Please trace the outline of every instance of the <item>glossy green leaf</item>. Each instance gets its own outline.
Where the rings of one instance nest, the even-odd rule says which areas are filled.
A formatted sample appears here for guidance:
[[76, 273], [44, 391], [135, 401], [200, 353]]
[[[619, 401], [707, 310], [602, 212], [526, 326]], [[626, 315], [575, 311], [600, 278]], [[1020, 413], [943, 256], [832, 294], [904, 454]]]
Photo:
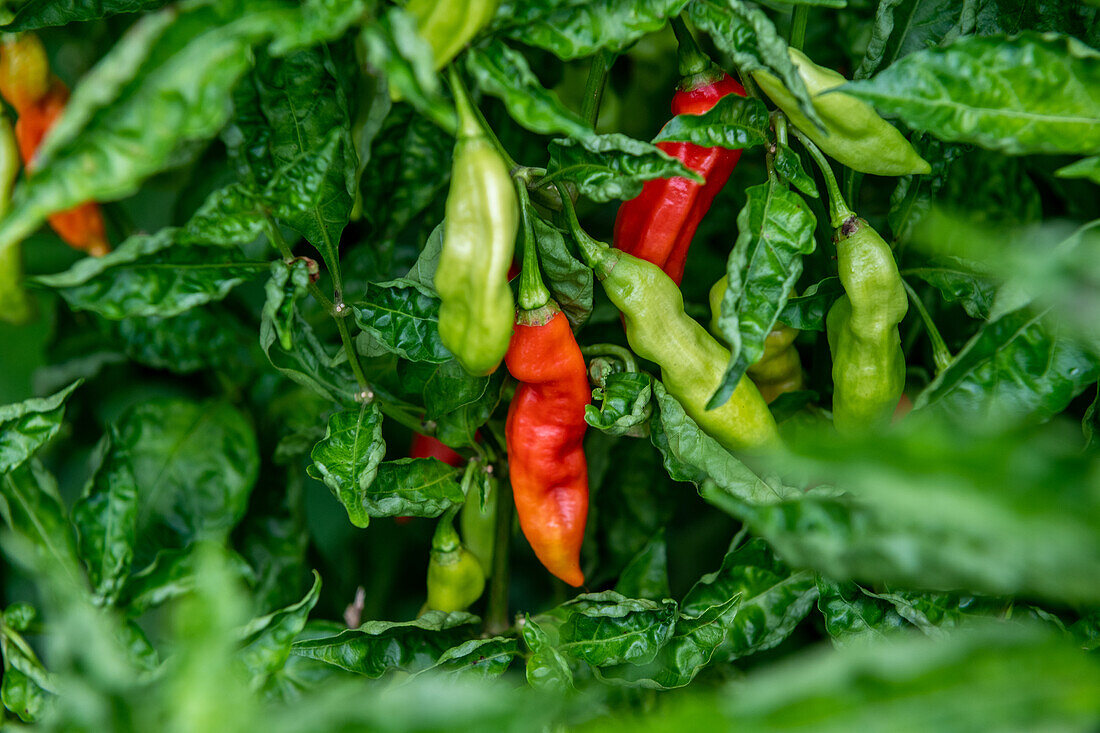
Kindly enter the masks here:
[[260, 332], [260, 344], [272, 365], [291, 380], [309, 389], [327, 400], [350, 406], [357, 404], [355, 398], [359, 390], [349, 367], [336, 357], [332, 356], [297, 309], [297, 301], [304, 297], [309, 276], [305, 262], [298, 261], [289, 267], [277, 260], [271, 266], [271, 276], [266, 285], [266, 301], [263, 308]]
[[271, 675], [282, 669], [290, 655], [293, 642], [305, 626], [307, 618], [319, 599], [321, 587], [321, 578], [315, 571], [313, 575], [313, 585], [306, 595], [297, 603], [250, 621], [241, 632], [242, 644], [239, 655], [252, 678], [250, 682], [253, 689], [257, 689], [265, 684]]
[[660, 131], [652, 142], [687, 142], [706, 147], [721, 147], [735, 149], [747, 149], [766, 144], [770, 126], [767, 109], [760, 99], [729, 94], [720, 99], [711, 109], [700, 115], [684, 114], [673, 117]]
[[870, 36], [864, 56], [853, 74], [854, 80], [864, 79], [909, 53], [940, 44], [948, 34], [957, 28], [967, 10], [951, 0], [885, 0], [878, 4]]
[[880, 639], [898, 629], [908, 627], [907, 623], [889, 603], [866, 593], [855, 583], [841, 583], [818, 575], [817, 582], [819, 593], [817, 607], [824, 620], [825, 629], [835, 644], [864, 643]]
[[293, 644], [292, 653], [322, 662], [367, 678], [378, 678], [392, 669], [414, 672], [430, 667], [448, 650], [460, 643], [470, 630], [465, 628], [476, 621], [478, 617], [465, 613], [445, 613], [437, 611], [429, 611], [414, 621], [402, 622], [369, 621], [357, 628], [349, 629], [332, 636], [298, 641]]
[[[590, 510], [598, 529], [599, 545], [602, 551], [597, 571], [612, 578], [623, 571], [624, 567], [638, 557], [669, 520], [675, 507], [680, 506], [682, 487], [674, 485], [662, 468], [660, 456], [646, 440], [619, 440], [611, 449], [607, 459], [614, 470], [607, 471], [599, 482], [590, 474], [591, 485], [599, 488], [591, 493], [594, 509]], [[649, 597], [644, 595], [622, 592], [631, 597]]]
[[555, 93], [545, 88], [531, 70], [525, 57], [502, 42], [496, 41], [482, 48], [473, 46], [465, 55], [466, 67], [482, 91], [500, 99], [504, 103], [513, 119], [528, 130], [544, 135], [559, 134], [574, 138], [583, 138], [594, 134], [592, 128], [574, 112], [563, 105]]
[[400, 8], [390, 8], [380, 21], [363, 26], [360, 37], [368, 61], [374, 68], [382, 70], [395, 97], [406, 100], [421, 114], [452, 135], [458, 126], [454, 110], [443, 95], [440, 77], [434, 70], [432, 49], [417, 32], [415, 20]]
[[410, 393], [419, 394], [426, 409], [425, 418], [437, 422], [436, 437], [452, 447], [473, 445], [475, 431], [487, 421], [500, 400], [503, 377], [501, 370], [489, 377], [472, 377], [454, 359], [438, 364], [424, 362], [402, 363], [398, 376], [403, 388]]
[[727, 263], [728, 286], [722, 301], [718, 325], [730, 346], [731, 361], [718, 387], [706, 407], [713, 409], [726, 403], [749, 367], [763, 357], [765, 342], [802, 272], [802, 257], [813, 252], [816, 246], [814, 235], [816, 219], [801, 196], [774, 180], [747, 189], [747, 201], [737, 218], [738, 236]]
[[703, 182], [701, 177], [678, 160], [650, 144], [616, 133], [587, 137], [581, 140], [556, 139], [550, 143], [550, 160], [549, 173], [555, 179], [574, 182], [584, 196], [601, 203], [615, 199], [632, 199], [640, 193], [644, 182], [658, 178], [684, 177], [699, 183]]
[[795, 96], [803, 113], [816, 124], [821, 122], [811, 102], [805, 85], [788, 55], [787, 45], [779, 35], [773, 23], [761, 9], [738, 0], [696, 0], [687, 7], [687, 15], [695, 25], [709, 35], [721, 51], [729, 55], [742, 72], [761, 70], [769, 72], [783, 81], [784, 86]]
[[104, 321], [103, 326], [111, 338], [130, 359], [147, 366], [182, 374], [208, 369], [244, 376], [251, 370], [254, 357], [254, 337], [232, 311], [219, 307], [208, 306], [190, 309], [176, 316], [164, 318], [158, 316], [125, 318], [119, 321]]
[[439, 335], [438, 324], [440, 300], [431, 290], [410, 280], [396, 280], [391, 282], [370, 284], [364, 296], [352, 303], [356, 324], [372, 337], [373, 341], [387, 351], [405, 359], [433, 363], [441, 363], [454, 358], [443, 344]]
[[36, 571], [47, 573], [52, 582], [64, 581], [69, 588], [84, 590], [86, 586], [78, 557], [76, 538], [59, 494], [56, 479], [34, 458], [14, 469], [0, 475], [0, 512], [7, 527], [25, 543], [26, 561], [31, 563]]
[[593, 389], [593, 400], [599, 402], [599, 406], [589, 404], [585, 406], [585, 420], [589, 425], [613, 436], [644, 434], [644, 427], [651, 415], [652, 377], [643, 372], [616, 372], [607, 376], [604, 386]]
[[957, 258], [946, 257], [935, 261], [926, 267], [905, 270], [905, 276], [915, 275], [936, 288], [947, 302], [958, 302], [972, 318], [983, 320], [989, 317], [996, 293], [997, 283], [988, 275], [977, 272], [974, 263], [969, 263]]
[[0, 406], [0, 474], [6, 473], [19, 466], [56, 435], [63, 421], [66, 401], [80, 384], [80, 379], [53, 395], [43, 398], [33, 398], [19, 403]]
[[808, 287], [801, 296], [795, 295], [791, 296], [778, 316], [777, 320], [799, 330], [810, 331], [825, 331], [825, 320], [828, 310], [844, 292], [843, 287], [838, 277], [830, 276]]
[[812, 177], [807, 174], [797, 153], [787, 145], [777, 142], [774, 160], [775, 169], [784, 179], [794, 186], [802, 193], [813, 198], [819, 198], [819, 193]]
[[1073, 398], [1100, 377], [1100, 360], [1093, 354], [1068, 339], [1050, 333], [1040, 317], [1024, 311], [1016, 311], [987, 324], [973, 337], [951, 363], [915, 400], [914, 409], [931, 408], [945, 411], [960, 418], [979, 419], [995, 425], [1022, 419], [1046, 420], [1064, 410]]
[[666, 19], [677, 14], [688, 4], [686, 0], [653, 0], [646, 2], [635, 0], [610, 0], [598, 3], [580, 2], [573, 0], [504, 0], [497, 12], [495, 28], [523, 43], [545, 49], [564, 60], [589, 56], [602, 49], [620, 53], [643, 35], [660, 30], [666, 24]]
[[1061, 168], [1055, 171], [1055, 175], [1062, 178], [1085, 178], [1095, 183], [1100, 184], [1100, 156], [1093, 156], [1088, 158], [1084, 158]]
[[437, 517], [452, 506], [461, 504], [466, 500], [460, 485], [461, 471], [434, 459], [426, 458], [407, 458], [380, 463], [376, 476], [369, 489], [361, 493], [360, 502], [366, 513], [374, 517], [412, 516], [419, 517]]
[[438, 658], [434, 665], [416, 674], [443, 675], [449, 677], [486, 680], [491, 680], [499, 677], [505, 673], [519, 654], [517, 639], [502, 637], [493, 637], [485, 639], [472, 639], [447, 650]]
[[312, 450], [310, 473], [322, 480], [347, 511], [350, 520], [356, 527], [365, 528], [369, 523], [370, 515], [363, 495], [370, 490], [387, 447], [382, 436], [382, 414], [376, 401], [356, 409], [339, 411], [330, 416], [325, 436]]
[[560, 652], [598, 667], [622, 664], [644, 664], [650, 662], [671, 637], [676, 626], [677, 604], [669, 598], [658, 602], [641, 599], [629, 599], [614, 591], [581, 594], [563, 605], [564, 620], [558, 632], [560, 639], [557, 647]]
[[557, 649], [552, 638], [535, 619], [527, 615], [521, 627], [524, 643], [531, 652], [526, 661], [526, 679], [531, 688], [548, 690], [554, 692], [565, 692], [573, 687], [574, 677], [571, 669], [562, 652]]
[[50, 0], [31, 0], [19, 6], [12, 19], [3, 26], [3, 30], [7, 32], [29, 31], [47, 27], [63, 26], [69, 23], [90, 21], [119, 14], [156, 10], [167, 4], [167, 0], [107, 0], [93, 4], [85, 4], [77, 2], [54, 2]]
[[637, 598], [655, 601], [670, 597], [667, 562], [667, 548], [663, 530], [660, 530], [624, 568], [614, 589], [618, 593], [629, 598]]
[[546, 284], [552, 296], [575, 329], [588, 320], [593, 306], [593, 271], [571, 253], [562, 231], [533, 214], [532, 219], [541, 269]]
[[1100, 54], [1071, 37], [1047, 34], [1024, 33], [1014, 39], [970, 37], [941, 48], [921, 50], [901, 59], [872, 79], [849, 83], [843, 90], [873, 104], [883, 112], [900, 116], [911, 128], [927, 132], [945, 141], [966, 142], [1010, 154], [1061, 153], [1091, 154], [1100, 151], [1100, 127], [1094, 123], [1100, 115], [1100, 101], [1091, 91], [1100, 85]]
[[325, 0], [311, 0], [298, 6], [261, 2], [192, 4], [179, 9], [169, 8], [143, 16], [76, 87], [63, 115], [36, 154], [36, 175], [21, 185], [16, 195], [18, 203], [0, 223], [0, 249], [5, 249], [32, 232], [50, 214], [89, 200], [110, 201], [133, 194], [147, 177], [185, 161], [196, 151], [196, 143], [213, 137], [229, 119], [231, 90], [253, 61], [253, 47], [270, 42], [276, 55], [340, 35], [364, 8], [360, 1], [331, 5]]
[[177, 230], [165, 229], [153, 235], [135, 235], [105, 257], [81, 259], [66, 272], [36, 277], [34, 282], [57, 291], [75, 310], [90, 310], [108, 318], [117, 319], [135, 316], [173, 316], [200, 305], [225, 298], [232, 289], [244, 282], [262, 276], [270, 266], [265, 262], [250, 262], [234, 250], [221, 247], [185, 246], [178, 241]]
[[241, 557], [229, 550], [212, 546], [210, 543], [198, 542], [181, 549], [166, 549], [158, 552], [151, 563], [139, 571], [129, 574], [121, 590], [116, 606], [133, 616], [138, 616], [171, 600], [194, 592], [197, 587], [205, 553], [215, 552], [223, 555], [226, 567], [231, 577], [244, 581], [251, 581], [254, 576], [252, 570]]

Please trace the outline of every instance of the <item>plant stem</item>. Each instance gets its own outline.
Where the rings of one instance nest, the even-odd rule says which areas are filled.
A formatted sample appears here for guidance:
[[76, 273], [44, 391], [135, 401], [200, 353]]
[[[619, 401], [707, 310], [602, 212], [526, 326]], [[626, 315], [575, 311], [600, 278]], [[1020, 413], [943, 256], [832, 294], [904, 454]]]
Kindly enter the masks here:
[[934, 323], [923, 301], [909, 283], [903, 279], [902, 282], [910, 299], [916, 307], [932, 344], [934, 362], [937, 374], [945, 370], [953, 360], [953, 356], [947, 347], [940, 333]]
[[695, 39], [687, 27], [681, 15], [677, 15], [668, 19], [678, 44], [678, 72], [682, 78], [688, 78], [707, 71], [713, 67], [711, 60], [703, 53]]
[[531, 311], [545, 306], [549, 301], [551, 296], [542, 279], [539, 267], [537, 246], [533, 229], [530, 201], [525, 180], [513, 179], [518, 194], [523, 231], [524, 248], [518, 302], [521, 309]]
[[346, 317], [343, 313], [347, 310], [348, 306], [342, 302], [335, 305], [332, 310], [333, 316], [351, 367], [364, 398], [368, 401], [374, 395], [371, 391], [356, 350], [346, 323]]
[[[510, 171], [516, 170], [520, 166], [508, 153], [480, 110], [472, 101], [455, 67], [451, 65], [448, 71], [448, 80], [452, 90], [459, 116], [459, 125], [456, 137], [484, 135], [490, 140], [505, 162]], [[476, 127], [470, 124], [476, 122]]]
[[491, 577], [485, 628], [488, 633], [498, 635], [504, 632], [511, 626], [509, 614], [509, 561], [513, 516], [513, 499], [511, 486], [506, 475], [501, 475], [498, 480], [498, 484], [495, 492], [496, 512], [495, 534]]
[[614, 356], [623, 362], [626, 372], [638, 372], [635, 355], [631, 351], [619, 345], [607, 343], [599, 343], [592, 345], [581, 347], [581, 352], [583, 356], [588, 357], [609, 355]]
[[600, 105], [607, 77], [614, 55], [604, 49], [593, 56], [586, 83], [582, 105], [581, 116], [595, 129], [598, 118]]
[[792, 15], [789, 44], [793, 48], [801, 50], [804, 44], [809, 11], [809, 6], [805, 5], [796, 5]]
[[806, 148], [815, 161], [824, 176], [829, 198], [830, 221], [834, 229], [839, 228], [845, 221], [856, 215], [845, 202], [841, 194], [834, 174], [828, 161], [818, 147], [797, 128], [792, 127], [790, 130]]

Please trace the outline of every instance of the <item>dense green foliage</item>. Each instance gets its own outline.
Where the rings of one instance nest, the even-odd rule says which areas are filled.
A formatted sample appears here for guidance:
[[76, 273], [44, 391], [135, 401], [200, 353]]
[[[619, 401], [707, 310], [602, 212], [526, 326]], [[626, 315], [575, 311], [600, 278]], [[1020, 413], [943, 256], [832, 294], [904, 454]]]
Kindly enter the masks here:
[[[0, 263], [24, 262], [26, 278], [0, 277], [3, 288], [26, 287], [36, 307], [28, 323], [0, 323], [0, 695], [5, 723], [55, 731], [612, 730], [890, 730], [1098, 730], [1100, 716], [1100, 5], [1074, 0], [508, 0], [445, 69], [400, 1], [342, 0], [0, 0], [0, 32], [37, 32], [72, 96], [0, 222]], [[544, 282], [576, 331], [596, 391], [586, 414], [590, 502], [579, 592], [550, 576], [512, 522], [503, 427], [515, 383], [505, 369], [470, 377], [442, 342], [436, 281], [457, 122], [447, 69], [462, 78], [513, 175], [524, 183]], [[563, 215], [562, 195], [576, 195], [579, 220], [593, 237], [610, 243], [616, 207], [651, 179], [695, 175], [649, 140], [745, 149], [695, 237], [682, 286], [687, 315], [709, 323], [708, 289], [724, 274], [732, 284], [715, 321], [732, 353], [715, 405], [731, 394], [777, 324], [794, 326], [806, 385], [770, 403], [784, 448], [748, 456], [732, 453], [699, 428], [648, 361], [633, 362], [617, 311], [600, 287]], [[833, 162], [844, 198], [892, 250], [910, 303], [899, 332], [912, 413], [891, 425], [832, 429], [833, 378], [825, 316], [841, 296], [826, 178], [752, 76], [786, 88], [792, 122], [821, 123], [787, 45], [853, 80], [839, 88], [896, 125], [932, 172], [894, 178], [865, 175]], [[498, 503], [498, 546], [484, 596], [466, 612], [421, 611], [435, 518], [465, 502]], [[679, 77], [670, 18], [681, 14], [714, 61], [746, 82], [749, 97], [729, 96], [704, 115], [669, 118], [668, 103]], [[71, 250], [44, 224], [49, 215], [92, 199], [101, 202], [114, 251], [96, 259]], [[471, 460], [465, 467], [408, 455], [412, 431], [432, 434]]]

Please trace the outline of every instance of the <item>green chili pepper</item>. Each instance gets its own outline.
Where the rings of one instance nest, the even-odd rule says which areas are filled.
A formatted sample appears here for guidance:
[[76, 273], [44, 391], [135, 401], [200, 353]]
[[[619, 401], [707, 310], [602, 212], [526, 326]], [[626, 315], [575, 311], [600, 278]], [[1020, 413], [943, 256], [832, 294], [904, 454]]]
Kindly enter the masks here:
[[[460, 514], [460, 526], [466, 547], [478, 560], [486, 576], [491, 575], [496, 529], [496, 495], [491, 493], [486, 498], [485, 506], [483, 506], [478, 492], [470, 492]], [[486, 475], [482, 479], [493, 485], [496, 482]], [[500, 490], [494, 485], [490, 492]], [[475, 470], [484, 471], [480, 468]]]
[[657, 266], [592, 239], [580, 227], [570, 201], [563, 191], [563, 199], [573, 233], [588, 264], [593, 267], [608, 297], [623, 314], [628, 342], [637, 355], [660, 364], [664, 385], [702, 430], [730, 450], [745, 450], [763, 447], [778, 440], [776, 424], [765, 402], [751, 380], [742, 378], [728, 402], [713, 410], [707, 410], [706, 405], [721, 381], [730, 359], [730, 352], [720, 344], [697, 322], [685, 313], [682, 295], [674, 281]]
[[753, 71], [752, 76], [769, 98], [785, 113], [792, 123], [816, 143], [826, 154], [854, 170], [877, 175], [894, 176], [929, 173], [931, 168], [897, 129], [880, 117], [870, 105], [848, 94], [828, 91], [847, 83], [845, 77], [835, 71], [815, 65], [803, 52], [790, 48], [790, 56], [809, 92], [815, 109], [824, 122], [825, 130], [820, 129], [802, 113], [795, 98], [779, 79], [765, 71]]
[[453, 520], [458, 508], [454, 507], [442, 516], [433, 536], [431, 554], [427, 576], [427, 609], [452, 612], [465, 610], [481, 596], [485, 585], [485, 574], [477, 558], [463, 546], [453, 526]]
[[853, 216], [842, 224], [836, 235], [839, 275], [846, 293], [831, 307], [826, 320], [828, 340], [833, 360], [832, 374], [834, 383], [833, 410], [834, 425], [841, 432], [863, 431], [887, 423], [903, 392], [905, 381], [905, 362], [897, 326], [907, 312], [907, 298], [892, 252], [886, 243], [865, 220]]
[[[21, 283], [22, 267], [20, 243], [16, 242], [0, 250], [0, 319], [18, 324], [27, 321], [34, 311]], [[11, 122], [0, 112], [0, 218], [6, 213], [10, 205], [11, 194], [20, 166], [20, 160]]]
[[442, 341], [466, 370], [477, 377], [492, 373], [502, 360], [510, 342], [514, 317], [514, 303], [507, 274], [512, 261], [519, 222], [517, 197], [507, 165], [485, 134], [456, 72], [452, 68], [451, 77], [459, 120], [459, 129], [452, 169], [452, 179], [445, 212], [443, 247], [435, 275], [435, 287], [442, 300], [439, 315], [439, 330]]
[[499, 0], [411, 0], [405, 8], [416, 20], [418, 32], [432, 48], [435, 69], [440, 69], [453, 59], [470, 40], [493, 18]]

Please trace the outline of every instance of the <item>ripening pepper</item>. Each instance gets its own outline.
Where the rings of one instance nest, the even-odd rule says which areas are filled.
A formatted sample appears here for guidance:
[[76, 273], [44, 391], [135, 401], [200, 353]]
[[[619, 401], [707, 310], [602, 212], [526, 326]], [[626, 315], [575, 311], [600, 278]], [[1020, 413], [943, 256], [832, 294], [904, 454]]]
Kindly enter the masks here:
[[662, 379], [668, 392], [680, 401], [688, 415], [708, 434], [729, 450], [751, 450], [769, 446], [779, 439], [776, 424], [761, 394], [749, 378], [740, 380], [728, 401], [716, 409], [707, 410], [706, 405], [720, 384], [730, 359], [730, 352], [720, 344], [697, 322], [684, 312], [682, 295], [677, 285], [656, 266], [594, 240], [581, 229], [571, 204], [567, 202], [565, 207], [573, 234], [588, 264], [593, 267], [608, 297], [623, 314], [628, 342], [638, 355], [657, 363], [661, 367]]
[[[689, 248], [698, 225], [729, 178], [741, 156], [741, 150], [717, 146], [707, 147], [688, 142], [658, 142], [658, 148], [681, 161], [705, 179], [703, 185], [682, 177], [647, 180], [639, 196], [621, 204], [615, 223], [613, 244], [616, 248], [657, 265], [677, 284], [681, 282]], [[680, 84], [672, 100], [672, 113], [699, 115], [709, 111], [724, 97], [731, 94], [745, 96], [745, 90], [739, 83], [715, 65], [699, 50], [689, 32], [677, 18], [672, 21], [679, 43]]]
[[518, 202], [508, 167], [483, 130], [457, 74], [452, 67], [451, 76], [459, 122], [449, 194], [446, 203], [442, 251], [434, 279], [436, 289], [442, 301], [439, 313], [439, 331], [443, 343], [470, 374], [481, 377], [495, 371], [508, 348], [514, 316], [514, 303], [507, 276], [512, 261], [519, 222]]
[[463, 611], [479, 599], [485, 587], [485, 575], [477, 559], [462, 544], [458, 534], [453, 527], [453, 520], [458, 507], [454, 507], [446, 512], [441, 519], [433, 536], [431, 553], [427, 576], [427, 596], [426, 609], [448, 612]]
[[788, 51], [810, 95], [814, 108], [824, 123], [824, 132], [803, 114], [795, 98], [779, 79], [766, 71], [753, 71], [752, 76], [767, 96], [786, 114], [790, 121], [832, 158], [854, 170], [877, 175], [894, 176], [929, 173], [931, 168], [899, 131], [877, 114], [871, 105], [846, 93], [830, 91], [846, 83], [845, 77], [833, 70], [818, 66], [800, 51], [792, 48]]
[[[747, 368], [746, 372], [757, 387], [765, 401], [769, 404], [782, 394], [799, 390], [803, 387], [802, 367], [798, 352], [794, 345], [794, 341], [798, 334], [798, 330], [778, 322], [766, 338], [764, 352], [758, 361]], [[715, 337], [724, 342], [718, 323], [721, 311], [721, 304], [728, 286], [728, 277], [724, 276], [711, 287], [709, 294], [709, 300], [711, 311], [710, 331]]]
[[437, 70], [447, 65], [492, 18], [496, 11], [499, 0], [410, 0], [405, 10], [415, 18], [418, 32], [432, 49], [434, 65]]
[[[16, 140], [28, 174], [32, 174], [36, 166], [35, 156], [44, 137], [62, 115], [69, 97], [68, 89], [61, 81], [51, 75], [42, 44], [34, 34], [26, 33], [5, 42], [0, 52], [0, 93], [16, 109], [18, 116], [14, 129]], [[70, 246], [96, 256], [104, 255], [110, 250], [101, 213], [96, 203], [86, 202], [70, 209], [52, 214], [48, 218], [48, 222], [58, 235]]]
[[588, 509], [587, 465], [582, 442], [586, 430], [585, 407], [592, 399], [585, 362], [568, 321], [543, 285], [537, 263], [537, 248], [530, 228], [529, 209], [523, 206], [525, 239], [524, 260], [515, 330], [505, 359], [509, 372], [520, 383], [510, 405], [505, 428], [511, 484], [521, 528], [539, 560], [551, 573], [574, 587], [585, 582], [579, 561]]
[[866, 431], [888, 423], [903, 394], [905, 379], [905, 363], [898, 328], [907, 311], [907, 297], [890, 247], [866, 221], [853, 215], [840, 226], [835, 235], [839, 274], [845, 293], [831, 308], [826, 319], [828, 341], [833, 360], [833, 420], [838, 432]]
[[[32, 314], [32, 307], [21, 282], [22, 270], [21, 249], [19, 243], [15, 242], [0, 250], [0, 320], [18, 324], [27, 321]], [[20, 166], [18, 153], [12, 127], [8, 119], [0, 111], [0, 218], [5, 215], [10, 205], [11, 194]]]

